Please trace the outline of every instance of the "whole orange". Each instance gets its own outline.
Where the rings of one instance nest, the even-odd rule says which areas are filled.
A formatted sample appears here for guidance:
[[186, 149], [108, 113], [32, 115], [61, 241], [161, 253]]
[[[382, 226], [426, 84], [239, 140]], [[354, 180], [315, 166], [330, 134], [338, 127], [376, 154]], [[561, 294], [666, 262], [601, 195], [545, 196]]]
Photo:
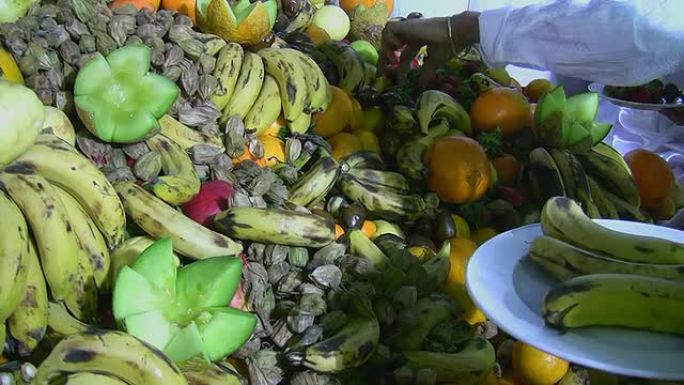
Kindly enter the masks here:
[[554, 87], [553, 83], [546, 79], [534, 79], [524, 87], [523, 92], [525, 96], [527, 96], [530, 102], [536, 103], [544, 93], [549, 91], [553, 89]]
[[337, 160], [340, 160], [348, 155], [364, 150], [363, 143], [360, 138], [350, 133], [342, 132], [328, 139], [328, 143], [332, 146], [332, 157]]
[[331, 85], [332, 98], [330, 103], [326, 110], [317, 114], [313, 118], [313, 129], [315, 133], [325, 138], [329, 138], [343, 131], [347, 126], [351, 124], [354, 118], [354, 107], [351, 99], [347, 92], [340, 88]]
[[499, 183], [504, 186], [514, 186], [518, 179], [520, 165], [518, 160], [513, 155], [507, 154], [503, 154], [497, 157], [496, 157], [491, 160], [496, 171]]
[[196, 0], [161, 0], [161, 9], [173, 10], [190, 17], [194, 24], [196, 24]]
[[539, 350], [534, 347], [518, 341], [513, 344], [512, 359], [512, 365], [516, 374], [520, 375], [526, 384], [533, 385], [552, 385], [560, 381], [567, 372], [569, 368], [569, 363], [562, 359]]
[[426, 162], [430, 171], [428, 182], [429, 188], [438, 195], [442, 201], [459, 204], [477, 201], [484, 195], [489, 187], [492, 178], [489, 160], [485, 151], [477, 141], [464, 136], [448, 136], [437, 139], [426, 153]]
[[473, 127], [482, 131], [489, 132], [495, 130], [498, 126], [505, 136], [515, 134], [528, 124], [530, 111], [529, 103], [523, 94], [511, 88], [500, 87], [490, 89], [479, 95], [472, 104], [470, 111], [470, 116]]
[[130, 4], [134, 5], [138, 10], [145, 8], [150, 9], [154, 11], [158, 10], [160, 5], [160, 0], [115, 0], [109, 4], [109, 8], [113, 9], [119, 6]]
[[264, 158], [267, 166], [273, 166], [280, 162], [285, 162], [286, 159], [285, 146], [284, 142], [279, 138], [275, 136], [268, 135], [264, 135], [259, 137], [264, 149]]
[[385, 3], [387, 7], [388, 16], [392, 13], [394, 6], [394, 0], [340, 0], [339, 5], [344, 11], [348, 13], [352, 11], [355, 7], [359, 5], [363, 5], [367, 8], [371, 7], [377, 3]]
[[639, 193], [641, 201], [641, 207], [648, 210], [658, 210], [662, 205], [665, 199], [670, 196], [674, 188], [674, 177], [672, 169], [664, 159], [657, 154], [651, 151], [643, 149], [636, 149], [626, 154], [624, 158], [628, 165], [631, 171]]

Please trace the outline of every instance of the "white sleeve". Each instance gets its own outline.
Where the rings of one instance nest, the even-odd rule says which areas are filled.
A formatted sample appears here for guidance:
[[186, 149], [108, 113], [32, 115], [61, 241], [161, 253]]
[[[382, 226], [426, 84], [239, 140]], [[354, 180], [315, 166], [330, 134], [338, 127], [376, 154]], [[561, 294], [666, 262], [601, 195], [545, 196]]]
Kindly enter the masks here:
[[499, 67], [509, 64], [539, 69], [546, 69], [562, 75], [619, 86], [640, 84], [673, 73], [684, 70], [684, 0], [558, 0], [554, 2], [518, 8], [503, 8], [481, 12], [480, 18], [480, 47], [484, 59], [490, 66]]

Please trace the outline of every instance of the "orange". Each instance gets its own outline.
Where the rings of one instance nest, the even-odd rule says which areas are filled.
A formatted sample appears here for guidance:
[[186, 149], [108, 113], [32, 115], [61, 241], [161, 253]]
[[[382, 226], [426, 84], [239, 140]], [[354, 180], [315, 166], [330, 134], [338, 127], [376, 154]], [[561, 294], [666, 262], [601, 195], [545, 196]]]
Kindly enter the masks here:
[[337, 161], [349, 155], [363, 150], [363, 144], [361, 140], [356, 136], [350, 133], [346, 133], [342, 132], [328, 139], [328, 143], [332, 146], [332, 155]]
[[267, 128], [263, 132], [257, 133], [259, 137], [264, 136], [270, 136], [279, 137], [280, 132], [282, 128], [287, 126], [287, 123], [283, 115], [281, 114], [276, 121], [275, 121]]
[[365, 220], [362, 225], [361, 230], [367, 237], [372, 238], [375, 234], [377, 230], [377, 227], [373, 221], [369, 220]]
[[472, 255], [476, 250], [478, 246], [474, 241], [464, 238], [454, 238], [450, 240], [450, 266], [449, 275], [447, 281], [449, 285], [465, 285], [465, 275], [467, 263]]
[[264, 158], [267, 166], [273, 166], [280, 162], [285, 162], [286, 157], [285, 152], [285, 145], [283, 141], [279, 138], [274, 136], [267, 135], [265, 136], [260, 136], [259, 139], [263, 145], [264, 151]]
[[191, 18], [194, 24], [196, 24], [196, 0], [161, 0], [161, 9], [172, 10], [176, 11]]
[[108, 6], [112, 9], [122, 5], [131, 4], [135, 6], [139, 10], [146, 8], [156, 11], [160, 5], [160, 0], [115, 0]]
[[304, 32], [308, 35], [315, 47], [318, 47], [331, 39], [329, 35], [326, 30], [315, 25], [311, 24]]
[[641, 207], [648, 210], [658, 210], [663, 204], [666, 198], [670, 196], [674, 188], [674, 177], [672, 169], [664, 159], [657, 154], [648, 150], [642, 149], [636, 149], [626, 154], [624, 158], [628, 165], [631, 171], [639, 193], [641, 201]]
[[426, 153], [426, 159], [430, 172], [428, 183], [429, 188], [438, 195], [441, 200], [450, 203], [460, 204], [477, 201], [485, 194], [490, 185], [492, 175], [490, 163], [485, 151], [477, 141], [464, 136], [448, 136], [437, 139]]
[[379, 154], [381, 151], [378, 137], [374, 133], [370, 131], [362, 130], [358, 130], [351, 133], [356, 136], [360, 140], [362, 144], [363, 150], [370, 151], [374, 152]]
[[554, 87], [553, 83], [546, 79], [534, 79], [523, 88], [523, 93], [531, 102], [536, 103], [544, 93], [549, 91], [553, 89]]
[[332, 98], [328, 108], [324, 111], [315, 115], [313, 121], [313, 129], [315, 133], [325, 138], [329, 138], [341, 132], [352, 122], [354, 109], [353, 104], [348, 94], [343, 90], [335, 86], [331, 86]]
[[491, 160], [496, 172], [499, 183], [504, 186], [514, 186], [517, 182], [520, 165], [517, 159], [513, 155], [507, 154], [501, 154], [501, 155]]
[[385, 118], [384, 113], [381, 108], [377, 107], [373, 107], [363, 111], [362, 125], [361, 125], [360, 129], [366, 130], [374, 132], [380, 128], [385, 125]]
[[512, 356], [512, 366], [516, 373], [521, 376], [525, 383], [532, 385], [553, 385], [563, 378], [569, 368], [569, 363], [562, 359], [544, 352], [517, 340], [513, 345]]
[[479, 246], [483, 244], [490, 239], [494, 237], [498, 234], [496, 230], [492, 228], [488, 227], [482, 227], [473, 232], [471, 236], [471, 240], [472, 240]]
[[387, 7], [388, 17], [392, 13], [394, 6], [394, 0], [340, 0], [339, 5], [344, 11], [348, 13], [352, 11], [356, 7], [359, 5], [363, 5], [367, 8], [371, 7], [377, 3], [385, 3]]
[[677, 209], [675, 202], [672, 196], [667, 196], [662, 202], [659, 208], [653, 212], [653, 216], [654, 216], [656, 220], [668, 220], [672, 218], [675, 214]]
[[341, 225], [337, 224], [335, 226], [335, 239], [339, 239], [341, 237], [345, 234], [345, 230], [344, 229]]
[[472, 104], [470, 111], [470, 116], [473, 127], [482, 131], [489, 132], [495, 130], [498, 126], [505, 137], [516, 133], [528, 124], [529, 118], [529, 103], [523, 94], [511, 88], [500, 87], [490, 89], [479, 95]]
[[233, 166], [237, 166], [243, 161], [247, 160], [251, 160], [255, 162], [262, 167], [266, 166], [266, 160], [263, 158], [259, 158], [254, 155], [249, 149], [248, 145], [245, 145], [243, 153], [239, 156], [232, 159]]
[[364, 122], [364, 113], [363, 109], [358, 100], [351, 95], [349, 95], [352, 105], [352, 115], [350, 123], [350, 129], [355, 130], [362, 129]]

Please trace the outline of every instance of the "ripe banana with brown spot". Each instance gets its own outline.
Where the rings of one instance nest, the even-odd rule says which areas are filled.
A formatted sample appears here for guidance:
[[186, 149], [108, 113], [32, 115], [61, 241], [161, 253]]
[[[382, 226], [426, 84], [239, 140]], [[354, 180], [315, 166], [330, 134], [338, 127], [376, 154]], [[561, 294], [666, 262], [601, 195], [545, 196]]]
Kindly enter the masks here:
[[215, 68], [213, 75], [218, 81], [218, 87], [214, 92], [210, 99], [217, 107], [219, 110], [223, 110], [233, 96], [238, 78], [240, 73], [244, 55], [244, 51], [241, 45], [233, 42], [229, 42], [219, 51]]
[[126, 212], [137, 225], [147, 233], [157, 239], [167, 237], [171, 237], [174, 250], [180, 254], [193, 259], [200, 259], [219, 256], [236, 255], [242, 251], [242, 245], [223, 235], [215, 232], [201, 225], [162, 201], [133, 182], [126, 181], [116, 183], [114, 187], [122, 199]]
[[313, 165], [309, 171], [300, 177], [297, 181], [290, 189], [289, 201], [295, 204], [308, 207], [312, 207], [323, 199], [326, 195], [334, 186], [339, 174], [339, 164], [333, 157], [323, 157]]
[[169, 115], [164, 115], [159, 121], [160, 131], [158, 132], [168, 138], [182, 147], [185, 152], [189, 151], [193, 146], [201, 144], [210, 145], [219, 149], [223, 152], [225, 149], [224, 143], [219, 135], [210, 133], [206, 134], [190, 128]]
[[238, 115], [243, 121], [257, 99], [263, 85], [265, 72], [263, 61], [259, 55], [251, 52], [245, 52], [242, 67], [236, 85], [235, 91], [231, 99], [222, 112], [221, 122], [224, 123], [233, 115]]
[[165, 175], [157, 177], [148, 184], [155, 195], [164, 201], [172, 205], [177, 206], [187, 202], [199, 193], [201, 182], [192, 160], [182, 147], [168, 138], [162, 135], [155, 135], [145, 141], [152, 151], [156, 151], [161, 154], [162, 164], [162, 168]]
[[126, 219], [123, 207], [112, 186], [103, 173], [74, 147], [55, 136], [43, 134], [39, 136], [35, 144], [24, 153], [15, 161], [15, 165], [20, 165], [27, 169], [33, 170], [52, 183], [62, 188], [74, 196], [85, 209], [100, 230], [107, 241], [109, 247], [114, 247], [124, 239]]
[[261, 56], [264, 62], [266, 72], [272, 76], [278, 82], [282, 103], [283, 111], [285, 118], [288, 122], [294, 122], [303, 112], [310, 102], [308, 91], [306, 76], [302, 65], [293, 52], [293, 49], [285, 48], [265, 48], [258, 51], [258, 55]]
[[293, 53], [299, 60], [305, 69], [305, 73], [307, 81], [308, 91], [310, 99], [310, 107], [304, 111], [310, 114], [326, 110], [332, 98], [332, 91], [328, 81], [323, 72], [316, 62], [309, 56], [300, 51], [294, 51], [297, 53]]
[[4, 224], [0, 234], [0, 324], [10, 316], [20, 304], [27, 284], [29, 251], [31, 241], [26, 221], [20, 209], [4, 192], [0, 191], [0, 217]]
[[271, 124], [277, 120], [282, 110], [282, 105], [279, 85], [273, 76], [266, 74], [264, 78], [264, 83], [256, 100], [247, 114], [244, 120], [246, 130], [253, 131], [258, 135], [267, 129]]

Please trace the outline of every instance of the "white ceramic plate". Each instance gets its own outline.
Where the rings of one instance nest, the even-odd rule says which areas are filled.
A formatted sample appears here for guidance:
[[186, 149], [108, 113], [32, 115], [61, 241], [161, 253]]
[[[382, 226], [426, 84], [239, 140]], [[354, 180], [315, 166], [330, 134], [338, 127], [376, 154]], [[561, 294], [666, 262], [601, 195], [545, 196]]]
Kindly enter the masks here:
[[[467, 266], [466, 279], [468, 291], [474, 302], [489, 319], [513, 337], [526, 343], [576, 364], [621, 375], [662, 380], [684, 380], [684, 337], [611, 327], [599, 327], [576, 329], [564, 333], [544, 325], [541, 309], [543, 296], [556, 283], [526, 257], [531, 241], [542, 234], [540, 224], [533, 224], [500, 234], [479, 247]], [[684, 232], [648, 224], [610, 220], [596, 221], [610, 228], [628, 233], [654, 236], [684, 242]]]
[[644, 103], [636, 102], [614, 98], [606, 95], [604, 92], [604, 85], [599, 83], [591, 83], [588, 87], [589, 91], [599, 93], [600, 97], [604, 98], [610, 101], [617, 106], [641, 110], [648, 110], [657, 111], [665, 109], [674, 108], [684, 108], [684, 103], [670, 103], [666, 104]]

